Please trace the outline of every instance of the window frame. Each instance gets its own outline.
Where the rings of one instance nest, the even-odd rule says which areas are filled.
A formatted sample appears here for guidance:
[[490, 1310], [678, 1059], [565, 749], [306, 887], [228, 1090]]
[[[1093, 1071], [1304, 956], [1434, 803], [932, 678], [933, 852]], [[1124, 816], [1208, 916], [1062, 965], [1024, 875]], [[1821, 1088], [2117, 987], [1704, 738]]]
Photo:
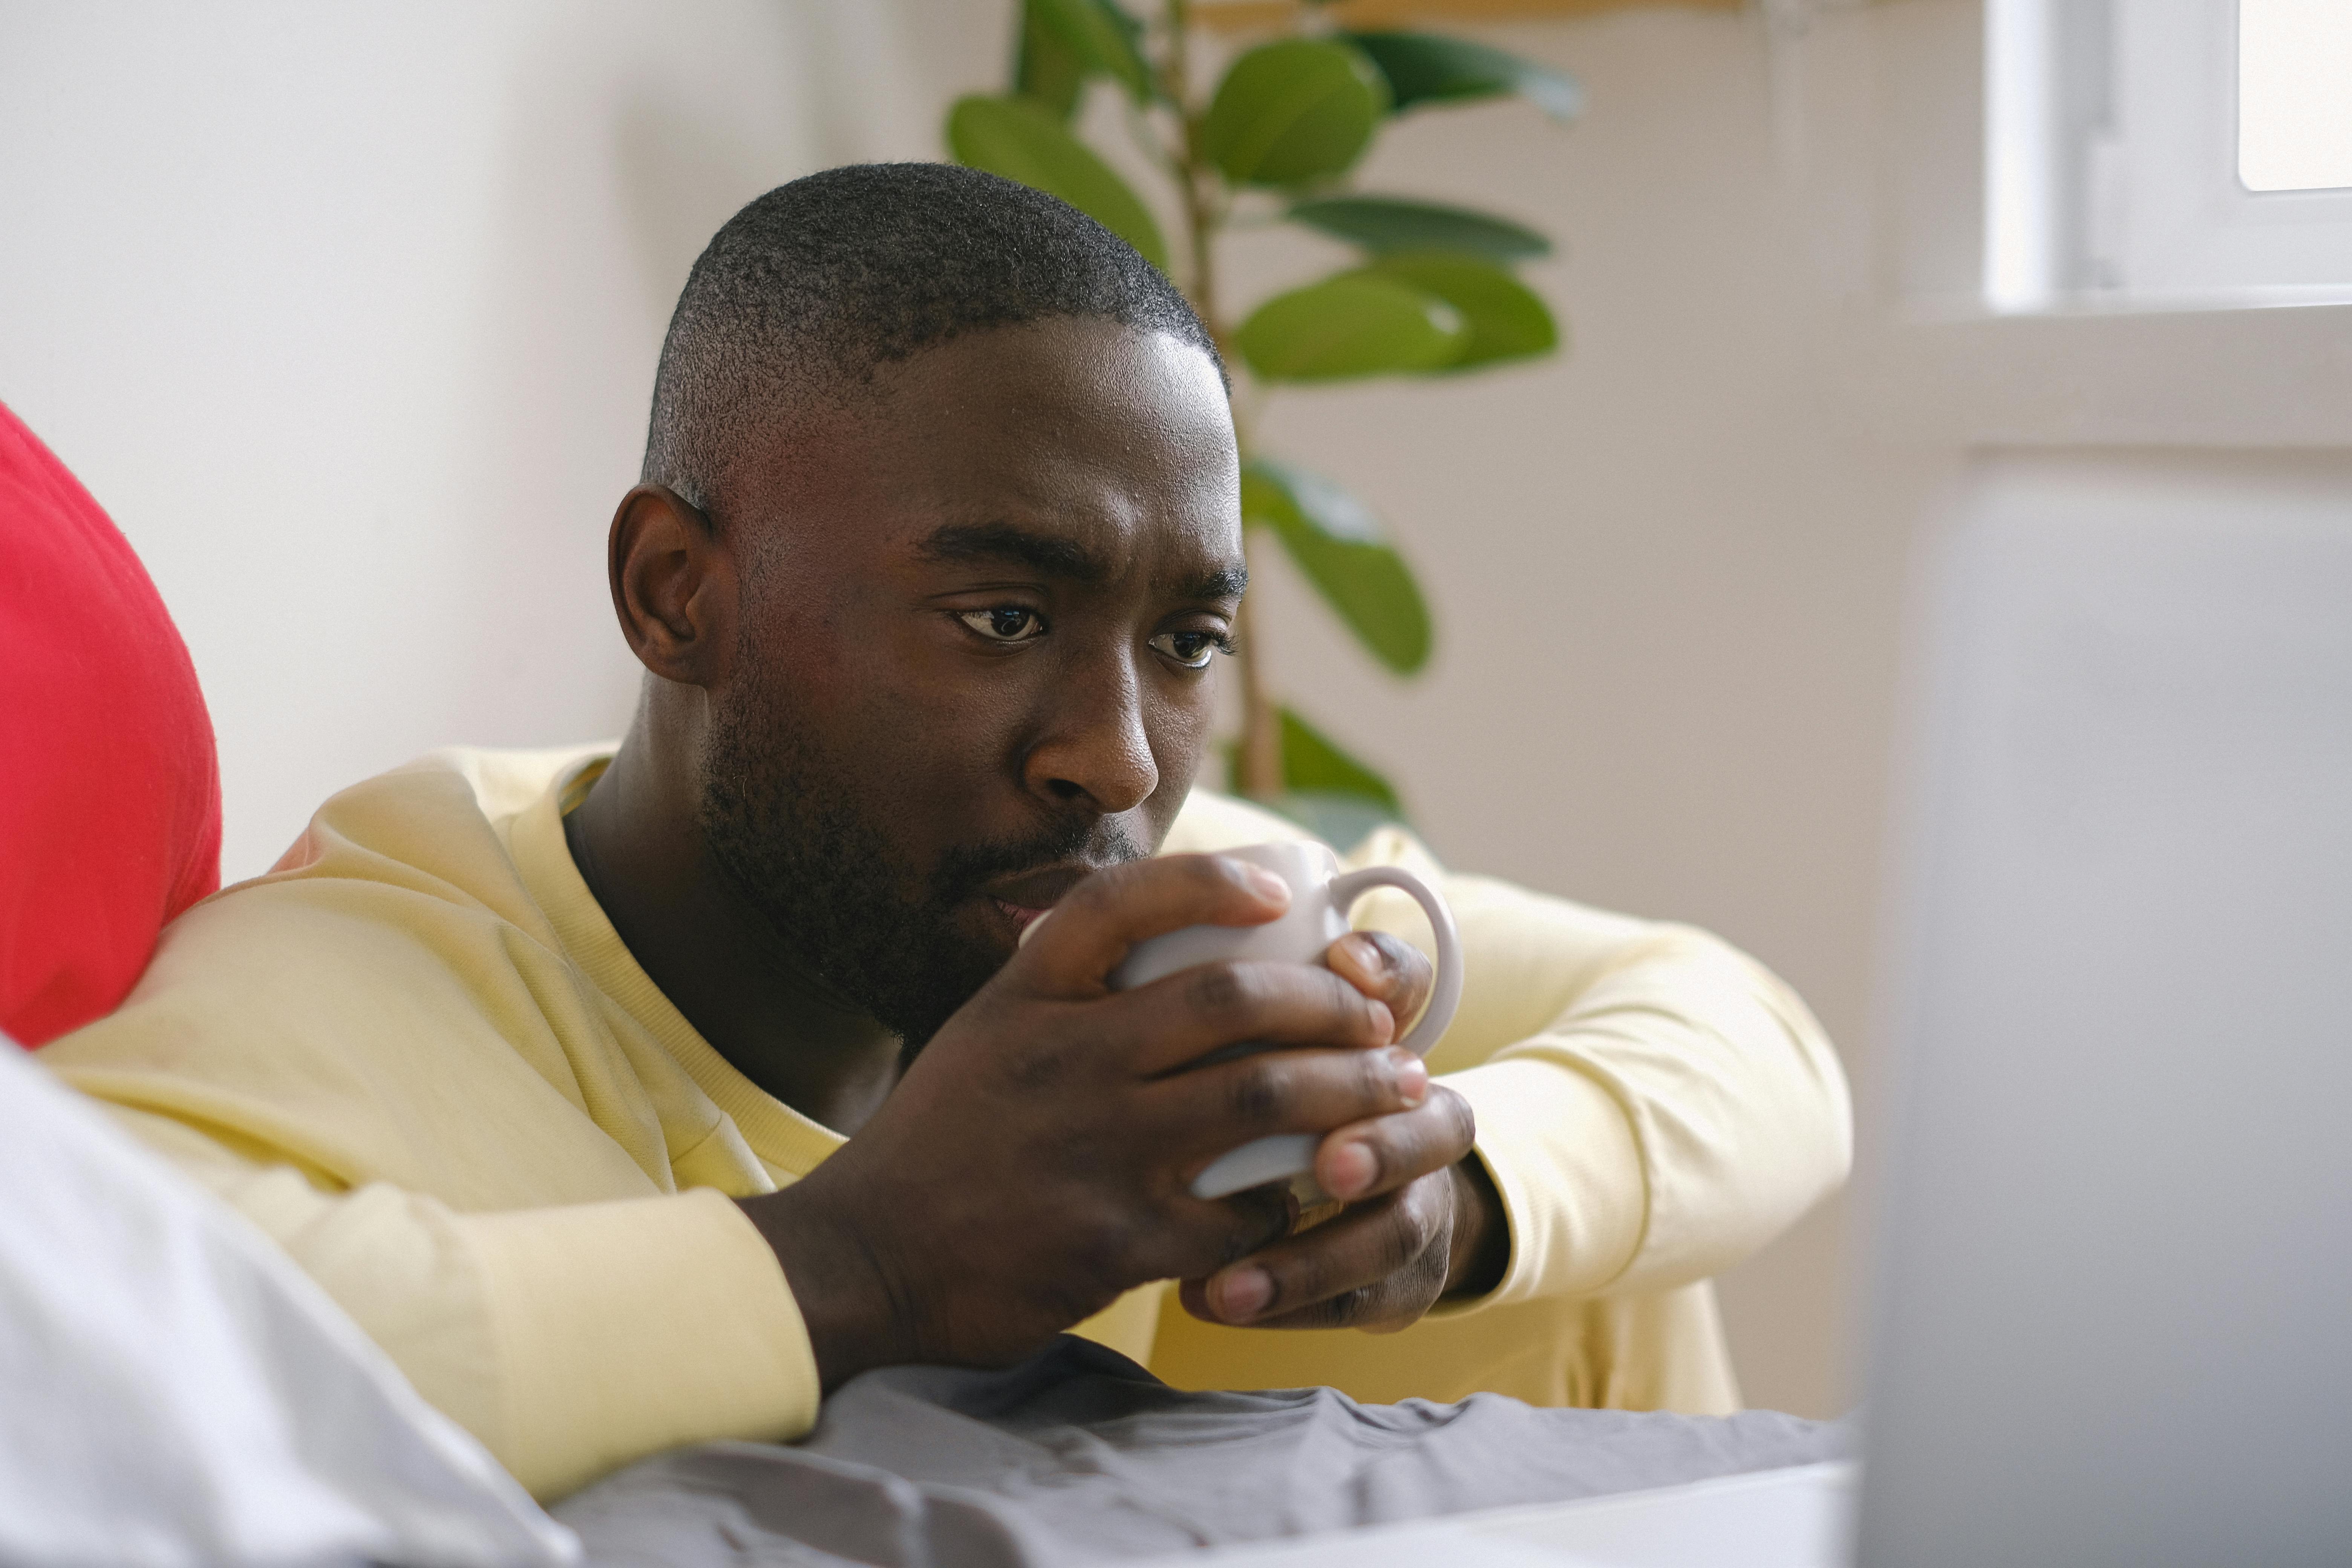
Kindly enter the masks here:
[[2072, 308], [2229, 308], [2352, 301], [2352, 189], [2251, 192], [2238, 177], [2238, 0], [1987, 0], [1986, 304], [1996, 313], [2028, 313]]

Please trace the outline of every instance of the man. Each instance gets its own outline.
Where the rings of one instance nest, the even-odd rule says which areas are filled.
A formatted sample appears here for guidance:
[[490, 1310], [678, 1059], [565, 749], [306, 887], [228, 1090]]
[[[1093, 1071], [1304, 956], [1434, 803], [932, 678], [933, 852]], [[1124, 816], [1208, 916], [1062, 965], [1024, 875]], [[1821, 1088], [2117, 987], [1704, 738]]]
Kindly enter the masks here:
[[[1428, 990], [1406, 907], [1377, 899], [1324, 966], [1215, 965], [1116, 995], [1103, 980], [1133, 942], [1188, 924], [1270, 920], [1286, 893], [1213, 848], [1292, 834], [1278, 819], [1191, 788], [1211, 733], [1213, 668], [1244, 587], [1234, 437], [1217, 352], [1179, 294], [1119, 240], [1051, 198], [968, 170], [904, 164], [836, 170], [771, 192], [728, 224], [694, 268], [663, 352], [645, 468], [609, 534], [614, 609], [649, 678], [618, 751], [443, 754], [336, 795], [270, 876], [227, 891], [177, 923], [128, 1006], [51, 1049], [50, 1060], [283, 1242], [445, 1408], [544, 1497], [675, 1442], [805, 1432], [824, 1391], [868, 1368], [913, 1361], [1006, 1363], [1074, 1325], [1181, 1383], [1264, 1386], [1328, 1381], [1374, 1399], [1493, 1389], [1542, 1401], [1722, 1410], [1737, 1403], [1704, 1279], [1767, 1240], [1843, 1174], [1848, 1110], [1833, 1056], [1799, 1002], [1755, 964], [1701, 933], [1604, 915], [1473, 878], [1443, 879], [1464, 931], [1468, 989], [1428, 1068], [1391, 1046]], [[1238, 1142], [1276, 1131], [1322, 1133], [1316, 1176], [1347, 1209], [1307, 1230], [1281, 1190], [1196, 1201], [1189, 1178]], [[1408, 837], [1390, 829], [1357, 852], [1444, 876]]]

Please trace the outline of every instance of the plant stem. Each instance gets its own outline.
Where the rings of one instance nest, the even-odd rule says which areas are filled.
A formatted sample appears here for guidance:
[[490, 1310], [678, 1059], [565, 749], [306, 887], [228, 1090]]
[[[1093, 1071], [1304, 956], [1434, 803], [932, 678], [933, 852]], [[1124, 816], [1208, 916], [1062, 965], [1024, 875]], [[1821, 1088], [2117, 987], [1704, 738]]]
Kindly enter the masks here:
[[[1255, 631], [1252, 601], [1245, 593], [1237, 611], [1235, 658], [1243, 694], [1244, 727], [1235, 760], [1234, 786], [1243, 795], [1268, 801], [1284, 793], [1279, 715], [1265, 689]], [[1244, 529], [1245, 552], [1248, 534]]]
[[[1188, 0], [1167, 0], [1165, 14], [1166, 54], [1161, 66], [1161, 85], [1180, 118], [1183, 132], [1176, 163], [1187, 238], [1189, 297], [1231, 372], [1240, 362], [1217, 306], [1214, 241], [1228, 216], [1219, 175], [1199, 153], [1204, 109], [1191, 95], [1189, 68], [1192, 40]], [[1236, 614], [1236, 662], [1243, 697], [1243, 728], [1235, 760], [1234, 785], [1244, 795], [1269, 800], [1284, 793], [1279, 715], [1266, 690], [1250, 600], [1245, 595]], [[1245, 458], [1248, 452], [1248, 432], [1235, 408], [1236, 442]], [[1246, 555], [1250, 531], [1244, 523], [1244, 543]]]

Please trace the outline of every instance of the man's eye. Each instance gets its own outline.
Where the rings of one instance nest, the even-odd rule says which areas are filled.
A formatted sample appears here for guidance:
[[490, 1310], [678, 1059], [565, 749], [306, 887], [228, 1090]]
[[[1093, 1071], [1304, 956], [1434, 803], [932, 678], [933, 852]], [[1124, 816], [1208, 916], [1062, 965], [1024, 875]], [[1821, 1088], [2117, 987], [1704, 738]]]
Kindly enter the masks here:
[[981, 636], [993, 642], [1007, 644], [1025, 643], [1043, 634], [1045, 624], [1036, 612], [1024, 607], [1005, 606], [960, 613], [958, 618]]
[[1181, 666], [1195, 669], [1205, 668], [1218, 651], [1231, 652], [1230, 640], [1221, 633], [1203, 631], [1177, 631], [1160, 634], [1150, 640], [1150, 645]]

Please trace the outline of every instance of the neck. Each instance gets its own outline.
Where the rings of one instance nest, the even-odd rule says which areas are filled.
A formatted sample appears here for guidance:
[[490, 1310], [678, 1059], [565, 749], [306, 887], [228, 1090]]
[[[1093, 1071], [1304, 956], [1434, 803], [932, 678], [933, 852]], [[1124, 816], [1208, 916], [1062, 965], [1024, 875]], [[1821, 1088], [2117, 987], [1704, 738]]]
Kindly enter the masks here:
[[628, 739], [582, 804], [565, 817], [566, 842], [582, 876], [635, 959], [708, 1043], [760, 1088], [812, 1119], [846, 1135], [856, 1131], [887, 1097], [898, 1074], [900, 1042], [896, 1035], [826, 985], [737, 891], [709, 854], [697, 823], [692, 785], [652, 760], [691, 755], [684, 747], [654, 745], [647, 741], [648, 714], [642, 710]]

